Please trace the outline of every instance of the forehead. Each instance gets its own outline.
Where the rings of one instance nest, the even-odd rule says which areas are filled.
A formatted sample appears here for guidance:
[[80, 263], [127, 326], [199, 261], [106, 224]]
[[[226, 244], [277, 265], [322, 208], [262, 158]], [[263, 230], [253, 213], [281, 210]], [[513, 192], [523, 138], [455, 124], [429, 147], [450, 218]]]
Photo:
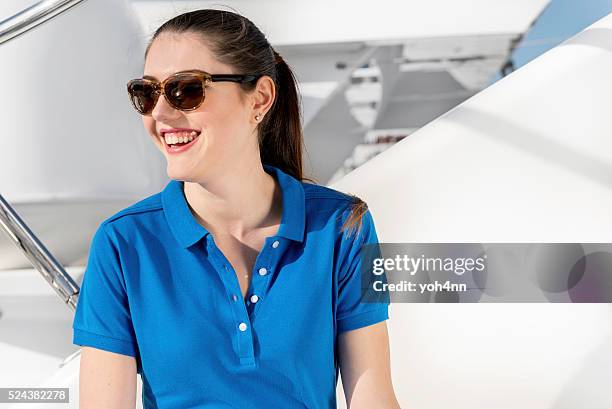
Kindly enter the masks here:
[[230, 66], [223, 64], [217, 60], [204, 42], [195, 33], [162, 33], [152, 43], [144, 65], [144, 76], [160, 80], [176, 72], [191, 69], [199, 69], [213, 74], [218, 73], [228, 74], [233, 73]]

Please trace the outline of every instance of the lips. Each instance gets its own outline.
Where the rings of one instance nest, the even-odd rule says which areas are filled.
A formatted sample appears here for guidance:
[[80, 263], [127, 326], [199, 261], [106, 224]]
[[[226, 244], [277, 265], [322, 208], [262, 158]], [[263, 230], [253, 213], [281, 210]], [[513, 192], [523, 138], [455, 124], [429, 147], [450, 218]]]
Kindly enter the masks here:
[[[188, 128], [167, 128], [159, 130], [159, 133], [162, 145], [164, 146], [167, 153], [172, 154], [176, 154], [187, 151], [192, 146], [196, 143], [201, 135], [201, 131], [196, 129]], [[192, 138], [191, 142], [186, 138]], [[167, 135], [169, 134], [175, 134], [173, 135]]]
[[191, 132], [195, 131], [198, 135], [202, 132], [200, 130], [188, 128], [168, 128], [166, 129], [161, 129], [159, 133], [163, 138], [167, 132], [168, 133], [187, 132]]

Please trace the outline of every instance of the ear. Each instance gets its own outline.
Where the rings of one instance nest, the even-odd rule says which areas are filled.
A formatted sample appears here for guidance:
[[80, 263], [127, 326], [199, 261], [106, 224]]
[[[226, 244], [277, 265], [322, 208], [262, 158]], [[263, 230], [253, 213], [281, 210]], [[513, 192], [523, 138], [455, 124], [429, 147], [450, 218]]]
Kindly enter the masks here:
[[[261, 123], [273, 104], [276, 94], [276, 87], [274, 81], [270, 76], [264, 75], [258, 79], [257, 84], [255, 88], [250, 95], [252, 110], [251, 121], [255, 123]], [[259, 113], [259, 120], [254, 119]]]

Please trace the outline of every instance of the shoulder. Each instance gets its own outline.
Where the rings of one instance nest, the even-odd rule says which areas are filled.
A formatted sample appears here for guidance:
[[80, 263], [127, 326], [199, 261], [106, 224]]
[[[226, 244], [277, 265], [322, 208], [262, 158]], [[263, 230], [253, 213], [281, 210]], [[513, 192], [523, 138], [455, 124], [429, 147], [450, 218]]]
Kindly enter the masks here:
[[163, 207], [161, 199], [161, 192], [158, 192], [134, 203], [120, 210], [103, 220], [101, 224], [101, 228], [116, 231], [117, 229], [122, 230], [128, 229], [137, 225], [142, 221], [149, 221], [151, 217], [157, 217], [162, 215]]
[[368, 222], [371, 218], [367, 203], [358, 196], [349, 192], [342, 192], [326, 186], [303, 182], [302, 183], [305, 195], [306, 211], [311, 215], [316, 214], [334, 216], [339, 225], [339, 230], [349, 236], [353, 233], [361, 230], [364, 221]]
[[304, 190], [305, 201], [309, 204], [318, 206], [321, 208], [345, 208], [354, 204], [354, 203], [362, 201], [359, 197], [349, 192], [348, 193], [342, 192], [326, 186], [306, 182], [302, 182], [302, 186]]

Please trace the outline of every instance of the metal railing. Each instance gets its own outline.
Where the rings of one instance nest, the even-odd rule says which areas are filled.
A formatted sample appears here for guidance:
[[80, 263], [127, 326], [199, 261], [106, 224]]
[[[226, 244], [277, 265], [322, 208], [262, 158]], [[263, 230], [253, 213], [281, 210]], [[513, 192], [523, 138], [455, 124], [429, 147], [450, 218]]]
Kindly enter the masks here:
[[24, 254], [67, 305], [74, 311], [76, 308], [79, 290], [79, 286], [71, 277], [49, 251], [40, 241], [0, 193], [0, 229], [4, 230], [17, 247], [21, 249]]
[[48, 20], [62, 13], [68, 9], [80, 3], [85, 0], [42, 0], [4, 20], [0, 21], [0, 44], [4, 43], [17, 36], [26, 32]]
[[[6, 200], [0, 194], [0, 227], [24, 254], [67, 305], [75, 311], [79, 290], [79, 286], [70, 276], [61, 265], [28, 227]], [[85, 0], [42, 0], [4, 20], [0, 21], [0, 45], [30, 30]]]

